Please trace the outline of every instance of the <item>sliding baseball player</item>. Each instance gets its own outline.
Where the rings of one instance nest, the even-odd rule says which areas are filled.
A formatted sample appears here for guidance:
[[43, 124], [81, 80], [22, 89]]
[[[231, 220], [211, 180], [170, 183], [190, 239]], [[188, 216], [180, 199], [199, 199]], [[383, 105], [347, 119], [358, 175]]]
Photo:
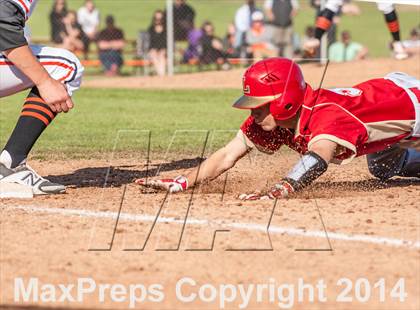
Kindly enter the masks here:
[[175, 192], [183, 191], [199, 183], [212, 180], [233, 167], [235, 163], [254, 148], [267, 153], [274, 153], [284, 145], [301, 154], [301, 158], [288, 173], [269, 189], [258, 190], [254, 193], [241, 195], [240, 199], [249, 200], [283, 198], [302, 190], [327, 171], [329, 164], [334, 163], [339, 164], [347, 162], [355, 157], [367, 155], [368, 169], [376, 177], [385, 181], [394, 176], [420, 178], [420, 81], [406, 74], [398, 72], [389, 74], [383, 78], [369, 80], [349, 88], [331, 89], [314, 89], [306, 83], [298, 65], [291, 60], [284, 58], [272, 58], [257, 62], [245, 72], [243, 80], [243, 96], [235, 102], [234, 107], [249, 110], [251, 115], [244, 122], [235, 138], [204, 161], [200, 166], [184, 176], [147, 181], [143, 179], [135, 180], [140, 185]]

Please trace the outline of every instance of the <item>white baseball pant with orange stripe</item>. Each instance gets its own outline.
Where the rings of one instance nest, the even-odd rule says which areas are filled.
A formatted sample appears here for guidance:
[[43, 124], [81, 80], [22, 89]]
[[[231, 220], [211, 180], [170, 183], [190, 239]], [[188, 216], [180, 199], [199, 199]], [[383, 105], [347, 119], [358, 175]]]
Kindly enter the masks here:
[[[65, 85], [70, 96], [72, 96], [73, 92], [79, 89], [81, 84], [84, 68], [76, 56], [72, 53], [64, 49], [48, 47], [36, 45], [31, 45], [30, 47], [33, 53], [37, 58], [53, 79], [61, 81]], [[31, 88], [34, 86], [33, 82], [10, 62], [5, 56], [0, 53], [0, 98], [8, 96]]]

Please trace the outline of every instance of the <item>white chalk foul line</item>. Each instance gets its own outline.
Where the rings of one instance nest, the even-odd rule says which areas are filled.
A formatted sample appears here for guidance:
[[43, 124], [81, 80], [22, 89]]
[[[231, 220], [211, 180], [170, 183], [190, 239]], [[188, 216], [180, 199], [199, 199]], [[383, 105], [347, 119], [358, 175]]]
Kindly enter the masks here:
[[[4, 212], [15, 210], [19, 210], [31, 213], [41, 213], [54, 214], [68, 216], [75, 216], [87, 218], [102, 218], [117, 219], [118, 212], [100, 211], [92, 211], [80, 209], [72, 209], [54, 208], [34, 206], [0, 206], [0, 210]], [[415, 241], [377, 236], [372, 236], [356, 234], [354, 235], [342, 233], [328, 232], [329, 239], [343, 241], [361, 242], [388, 246], [401, 247], [413, 249], [420, 249], [420, 241]], [[192, 225], [214, 225], [237, 229], [266, 232], [268, 226], [254, 223], [237, 223], [233, 222], [229, 223], [223, 220], [217, 221], [212, 221], [190, 218], [188, 218], [186, 223]], [[297, 228], [276, 226], [270, 226], [269, 230], [270, 234], [283, 234], [293, 236], [299, 236], [311, 238], [326, 238], [325, 231], [307, 230]], [[126, 213], [120, 213], [120, 220], [140, 222], [154, 222], [156, 217], [153, 215], [145, 215]], [[171, 217], [159, 217], [157, 223], [172, 223], [183, 224], [185, 220]]]

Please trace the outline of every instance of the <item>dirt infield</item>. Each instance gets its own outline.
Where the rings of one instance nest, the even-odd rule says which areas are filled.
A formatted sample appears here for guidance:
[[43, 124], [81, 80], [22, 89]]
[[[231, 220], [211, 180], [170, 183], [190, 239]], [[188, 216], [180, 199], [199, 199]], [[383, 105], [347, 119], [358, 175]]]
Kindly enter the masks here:
[[[67, 195], [43, 197], [28, 201], [8, 200], [1, 202], [1, 303], [5, 309], [25, 305], [52, 306], [60, 308], [128, 308], [129, 302], [112, 302], [107, 292], [103, 303], [99, 301], [98, 293], [85, 297], [83, 302], [22, 303], [13, 301], [15, 279], [21, 277], [27, 284], [30, 277], [39, 279], [40, 284], [76, 284], [79, 278], [92, 278], [98, 284], [161, 284], [164, 297], [161, 302], [138, 302], [135, 307], [143, 309], [220, 309], [219, 298], [212, 302], [180, 302], [176, 296], [176, 283], [185, 276], [194, 279], [198, 286], [184, 285], [181, 293], [185, 295], [198, 291], [198, 287], [208, 282], [217, 288], [222, 284], [241, 285], [271, 284], [276, 287], [282, 284], [298, 285], [298, 278], [314, 285], [320, 280], [325, 280], [327, 301], [323, 302], [316, 297], [312, 303], [307, 292], [300, 303], [296, 294], [293, 309], [418, 309], [420, 304], [419, 293], [420, 266], [419, 215], [420, 183], [409, 180], [395, 179], [384, 185], [370, 176], [363, 158], [341, 167], [334, 166], [304, 194], [274, 204], [270, 201], [241, 203], [236, 198], [238, 193], [263, 187], [285, 173], [297, 156], [289, 153], [282, 153], [272, 156], [262, 155], [249, 161], [245, 159], [229, 173], [224, 193], [224, 177], [203, 188], [169, 197], [162, 193], [145, 193], [130, 182], [135, 178], [156, 172], [159, 165], [155, 162], [148, 169], [136, 159], [120, 159], [112, 162], [93, 160], [57, 162], [32, 162], [33, 166], [52, 180], [66, 184], [69, 188]], [[357, 301], [353, 288], [349, 293], [354, 302], [335, 302], [346, 286], [336, 284], [342, 278], [349, 278], [355, 287], [356, 279], [367, 278], [372, 287], [370, 298], [363, 302]], [[161, 167], [162, 175], [176, 176], [197, 163], [196, 159], [185, 158], [177, 162], [163, 162]], [[271, 302], [266, 292], [259, 302], [254, 292], [247, 309], [281, 309], [276, 298]], [[402, 278], [405, 282], [406, 300], [401, 302], [390, 297], [391, 288]], [[379, 289], [373, 287], [382, 277], [385, 281], [385, 302], [380, 302]], [[238, 309], [240, 302], [239, 296], [235, 303], [226, 303], [225, 309]], [[230, 230], [217, 233], [213, 251], [209, 251], [215, 230]], [[179, 244], [185, 216], [189, 205], [189, 218]], [[109, 165], [113, 167], [110, 171], [107, 186], [103, 188]], [[112, 251], [88, 251], [94, 249], [109, 249], [112, 240]], [[113, 234], [119, 210], [119, 220], [114, 239]], [[160, 219], [152, 226], [161, 207]], [[161, 252], [157, 249], [173, 249]], [[139, 250], [146, 244], [144, 251]]]
[[[262, 154], [241, 160], [229, 174], [199, 188], [176, 195], [144, 191], [132, 183], [135, 178], [151, 176], [160, 171], [160, 176], [176, 176], [198, 164], [198, 159], [176, 154], [165, 160], [153, 159], [151, 166], [135, 155], [110, 161], [103, 159], [55, 161], [31, 161], [31, 165], [41, 174], [68, 187], [68, 194], [25, 200], [0, 200], [0, 309], [123, 309], [133, 306], [138, 309], [325, 309], [420, 309], [420, 184], [419, 180], [395, 179], [383, 184], [370, 175], [364, 157], [343, 166], [333, 166], [304, 193], [280, 201], [240, 202], [237, 195], [270, 185], [287, 172], [299, 156], [286, 151], [270, 156]], [[213, 72], [162, 78], [144, 78], [140, 77], [92, 80], [85, 83], [86, 87], [151, 88], [241, 88], [241, 69], [225, 72]], [[419, 57], [400, 62], [389, 59], [345, 64], [332, 64], [326, 76], [325, 87], [348, 86], [369, 78], [380, 77], [391, 71], [402, 71], [420, 77]], [[303, 69], [309, 82], [316, 86], [323, 72], [317, 65], [304, 65]], [[30, 278], [39, 280], [39, 295], [30, 295], [29, 301], [23, 302], [24, 290], [30, 291]], [[201, 292], [202, 296], [192, 302], [182, 301], [175, 288], [186, 278], [190, 279], [181, 288], [181, 297]], [[125, 289], [144, 300], [130, 305]], [[78, 296], [76, 290], [78, 284], [93, 292]], [[222, 292], [234, 298], [221, 303]], [[304, 282], [306, 289], [298, 290]]]
[[[84, 87], [111, 88], [141, 88], [164, 89], [219, 89], [232, 88], [241, 89], [242, 77], [244, 69], [237, 69], [228, 71], [208, 72], [176, 75], [172, 77], [135, 77], [99, 78], [92, 80], [88, 80], [84, 82]], [[343, 63], [330, 63], [324, 80], [323, 87], [341, 87], [354, 85], [368, 79], [382, 77], [391, 72], [397, 71], [401, 71], [414, 76], [420, 77], [420, 56], [416, 56], [403, 61], [398, 61], [390, 58], [382, 59], [374, 59], [363, 61]], [[304, 64], [302, 67], [305, 78], [313, 87], [318, 87], [323, 73], [323, 66], [315, 64]]]

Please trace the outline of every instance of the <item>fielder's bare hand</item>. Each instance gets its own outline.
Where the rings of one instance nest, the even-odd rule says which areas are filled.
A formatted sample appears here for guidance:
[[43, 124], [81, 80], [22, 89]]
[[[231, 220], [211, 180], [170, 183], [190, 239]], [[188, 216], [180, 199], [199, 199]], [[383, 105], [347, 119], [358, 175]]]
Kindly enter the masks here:
[[51, 110], [57, 113], [63, 112], [67, 113], [71, 109], [72, 109], [74, 105], [70, 96], [69, 96], [65, 86], [62, 83], [51, 78], [49, 78], [36, 85], [39, 91], [41, 96], [47, 105], [50, 106]]

